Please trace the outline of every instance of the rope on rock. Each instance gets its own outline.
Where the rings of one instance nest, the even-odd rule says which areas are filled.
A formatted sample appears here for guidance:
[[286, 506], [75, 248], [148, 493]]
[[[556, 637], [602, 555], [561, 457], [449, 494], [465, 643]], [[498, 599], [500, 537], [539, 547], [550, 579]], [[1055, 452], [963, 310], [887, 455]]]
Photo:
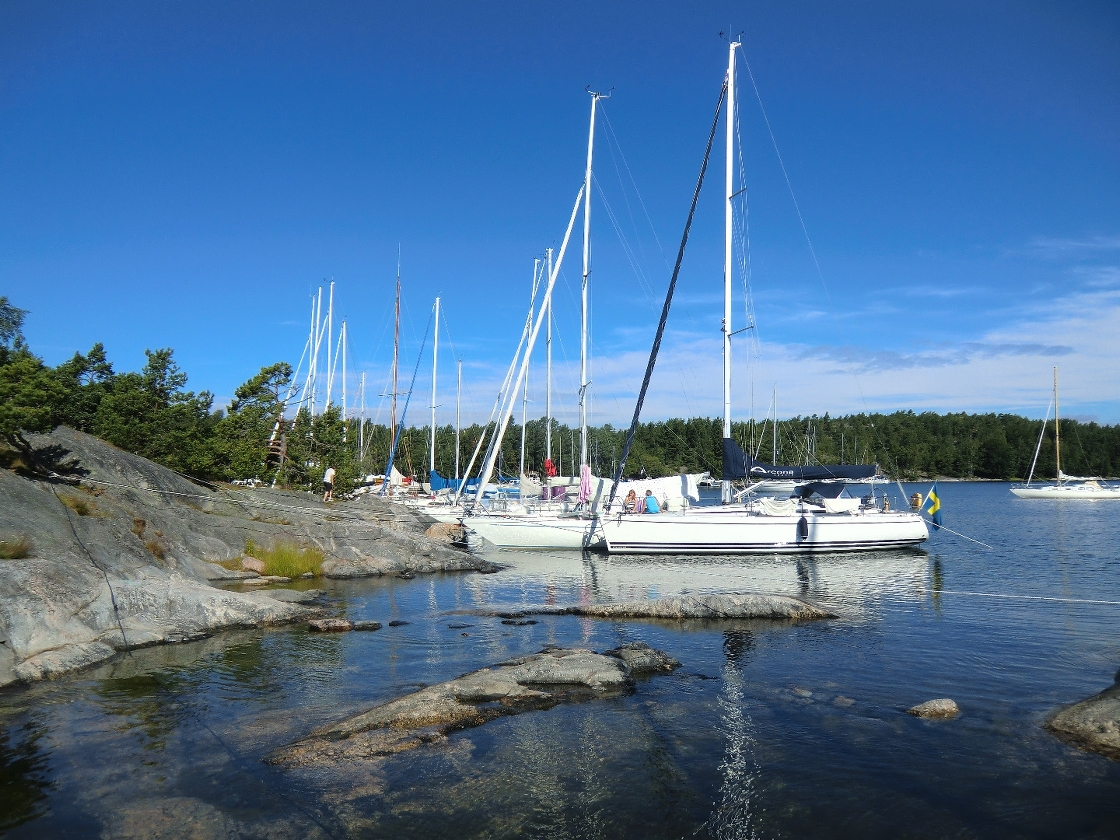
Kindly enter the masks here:
[[52, 482], [50, 486], [53, 493], [62, 506], [75, 539], [88, 557], [92, 565], [102, 573], [110, 594], [111, 601], [116, 619], [122, 638], [122, 643], [131, 656], [131, 650], [128, 644], [114, 590], [107, 574], [107, 570], [97, 563], [89, 549], [81, 539], [76, 529], [68, 507], [59, 495]]

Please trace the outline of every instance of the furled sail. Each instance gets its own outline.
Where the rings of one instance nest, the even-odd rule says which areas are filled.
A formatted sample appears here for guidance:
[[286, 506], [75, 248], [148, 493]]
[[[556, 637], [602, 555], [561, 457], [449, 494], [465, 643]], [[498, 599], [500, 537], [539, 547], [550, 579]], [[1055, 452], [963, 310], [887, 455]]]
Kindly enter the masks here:
[[723, 438], [723, 478], [731, 480], [749, 479], [753, 481], [771, 480], [824, 481], [839, 479], [856, 480], [871, 478], [877, 474], [877, 465], [812, 465], [804, 466], [782, 465], [773, 465], [758, 461], [745, 452], [731, 438]]

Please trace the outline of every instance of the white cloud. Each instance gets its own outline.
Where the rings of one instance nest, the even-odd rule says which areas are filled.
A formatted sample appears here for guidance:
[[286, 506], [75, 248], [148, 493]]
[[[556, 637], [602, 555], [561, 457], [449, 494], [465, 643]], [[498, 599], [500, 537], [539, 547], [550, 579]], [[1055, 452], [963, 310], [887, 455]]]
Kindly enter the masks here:
[[1116, 251], [1120, 250], [1120, 236], [1096, 236], [1083, 239], [1036, 237], [1030, 244], [1030, 250], [1042, 255], [1068, 257], [1077, 254], [1083, 254]]

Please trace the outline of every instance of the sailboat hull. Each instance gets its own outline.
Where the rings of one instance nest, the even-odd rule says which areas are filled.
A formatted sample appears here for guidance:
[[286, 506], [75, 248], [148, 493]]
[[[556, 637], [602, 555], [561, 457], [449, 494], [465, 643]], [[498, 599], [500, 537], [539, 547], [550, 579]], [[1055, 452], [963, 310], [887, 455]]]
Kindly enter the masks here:
[[873, 512], [857, 514], [834, 514], [809, 512], [775, 516], [759, 515], [741, 509], [713, 512], [690, 511], [678, 514], [616, 516], [602, 520], [601, 527], [608, 552], [619, 554], [675, 554], [679, 553], [722, 554], [806, 554], [903, 548], [918, 545], [928, 539], [928, 529], [920, 515], [906, 512]]
[[511, 516], [487, 515], [467, 518], [464, 523], [468, 529], [489, 542], [501, 548], [578, 550], [600, 547], [603, 539], [596, 528], [597, 520], [574, 517], [540, 516]]
[[1034, 499], [1032, 498], [1051, 499], [1088, 500], [1120, 500], [1120, 488], [1101, 486], [1090, 487], [1082, 485], [1049, 485], [1045, 486], [1012, 488], [1011, 492], [1019, 498]]

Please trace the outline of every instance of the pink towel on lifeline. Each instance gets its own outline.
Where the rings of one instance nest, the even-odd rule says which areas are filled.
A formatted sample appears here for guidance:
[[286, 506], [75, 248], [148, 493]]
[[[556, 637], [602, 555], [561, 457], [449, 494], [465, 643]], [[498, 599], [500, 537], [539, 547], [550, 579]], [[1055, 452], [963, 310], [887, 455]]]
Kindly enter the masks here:
[[591, 499], [591, 474], [590, 467], [585, 464], [581, 465], [579, 493], [578, 498], [579, 502], [585, 503]]

